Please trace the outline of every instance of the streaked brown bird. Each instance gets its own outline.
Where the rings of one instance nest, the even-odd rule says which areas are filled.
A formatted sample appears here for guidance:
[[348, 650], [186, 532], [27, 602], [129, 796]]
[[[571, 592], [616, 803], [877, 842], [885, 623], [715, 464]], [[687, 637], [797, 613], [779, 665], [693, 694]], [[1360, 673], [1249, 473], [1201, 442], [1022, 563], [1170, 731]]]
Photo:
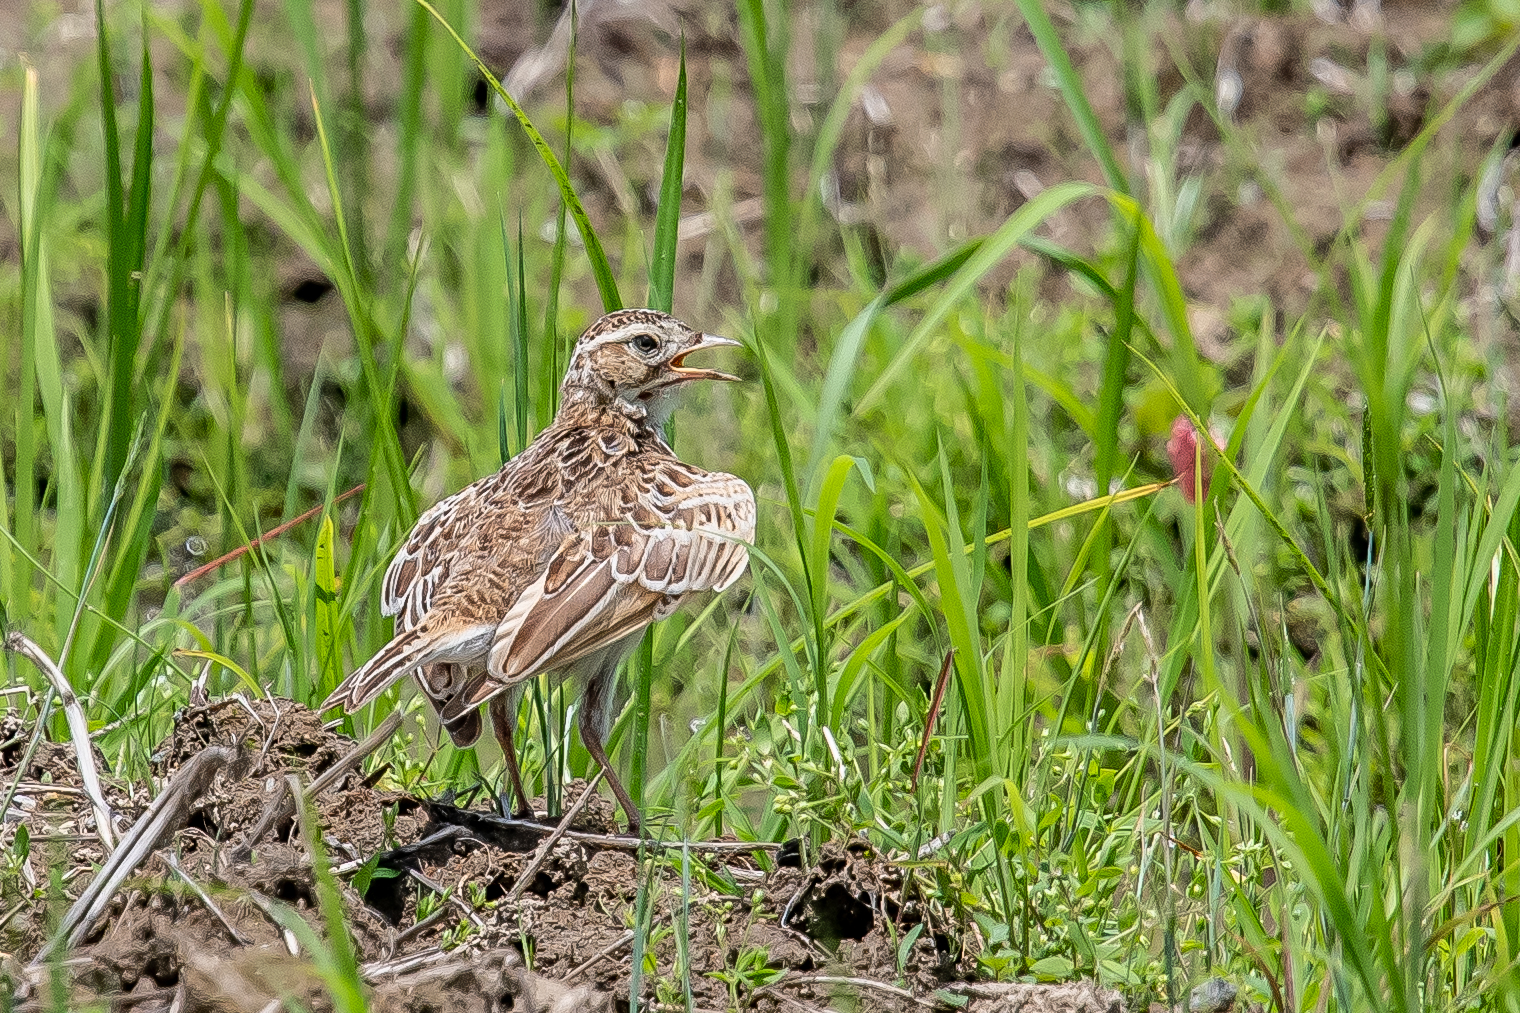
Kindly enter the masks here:
[[395, 637], [335, 690], [321, 708], [357, 709], [412, 672], [457, 746], [471, 746], [481, 733], [480, 706], [486, 704], [522, 811], [530, 811], [513, 744], [518, 702], [527, 681], [547, 671], [579, 682], [579, 730], [637, 834], [642, 819], [604, 752], [619, 663], [648, 625], [671, 614], [689, 594], [723, 591], [744, 573], [757, 512], [751, 487], [733, 475], [706, 471], [676, 458], [661, 431], [678, 395], [697, 380], [737, 380], [726, 373], [683, 365], [691, 353], [738, 342], [701, 333], [667, 314], [639, 308], [608, 314], [591, 325], [576, 342], [554, 421], [524, 451], [499, 470], [424, 512], [383, 578], [382, 612], [397, 616]]

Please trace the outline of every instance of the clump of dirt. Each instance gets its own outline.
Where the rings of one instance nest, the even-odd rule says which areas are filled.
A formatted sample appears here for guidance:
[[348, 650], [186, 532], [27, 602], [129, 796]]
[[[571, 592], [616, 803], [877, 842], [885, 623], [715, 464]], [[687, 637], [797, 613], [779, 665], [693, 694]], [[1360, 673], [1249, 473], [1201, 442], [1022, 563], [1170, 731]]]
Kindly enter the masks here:
[[[910, 872], [862, 842], [829, 845], [805, 866], [799, 847], [694, 841], [686, 853], [613, 835], [610, 804], [594, 799], [563, 837], [539, 855], [552, 827], [497, 816], [495, 810], [377, 790], [377, 776], [346, 770], [312, 800], [317, 825], [304, 834], [297, 816], [274, 820], [291, 774], [304, 786], [353, 758], [354, 742], [323, 727], [317, 714], [294, 702], [232, 700], [183, 711], [152, 762], [167, 795], [200, 751], [228, 747], [239, 757], [178, 812], [177, 829], [124, 881], [66, 962], [74, 1000], [133, 1010], [257, 1011], [286, 998], [325, 1011], [355, 964], [372, 1009], [389, 1011], [624, 1010], [629, 1004], [637, 924], [644, 924], [642, 996], [647, 1002], [682, 993], [688, 981], [697, 1006], [770, 1010], [832, 1003], [843, 990], [872, 1010], [922, 1006], [936, 991], [956, 993], [974, 1010], [1033, 1009], [1028, 996], [976, 981], [975, 956], [957, 947], [967, 928], [919, 892]], [[40, 1007], [46, 969], [6, 964], [4, 976], [21, 983], [21, 1008]], [[68, 898], [78, 896], [96, 870], [75, 856], [62, 878]], [[45, 941], [43, 904], [37, 904], [20, 953], [37, 953]], [[1117, 1010], [1117, 996], [1089, 988], [1072, 1010]], [[308, 840], [319, 837], [331, 872], [319, 875]], [[41, 769], [65, 777], [65, 763], [49, 749]], [[342, 915], [343, 937], [331, 938], [329, 915]]]
[[[166, 779], [209, 745], [237, 746], [256, 755], [252, 770], [245, 779], [219, 784], [193, 804], [187, 826], [196, 833], [188, 844], [192, 853], [208, 845], [214, 850], [232, 843], [247, 846], [245, 838], [288, 791], [287, 776], [295, 775], [308, 784], [325, 773], [356, 746], [352, 739], [324, 727], [319, 714], [290, 700], [249, 700], [236, 697], [179, 712], [170, 736], [152, 757], [155, 774]], [[401, 804], [401, 795], [376, 791], [358, 770], [348, 772], [332, 789], [313, 800], [322, 823], [344, 827], [335, 861], [356, 858], [361, 850], [368, 853], [383, 847], [385, 810]], [[290, 843], [297, 828], [293, 810], [267, 829], [267, 840]], [[415, 832], [407, 822], [399, 829]], [[411, 817], [397, 814], [397, 821]]]
[[[533, 856], [462, 836], [414, 858], [423, 878], [469, 900], [473, 910], [441, 920], [416, 933], [418, 941], [438, 942], [451, 933], [464, 936], [467, 946], [515, 946], [532, 953], [535, 970], [551, 978], [589, 982], [621, 1004], [628, 1001], [634, 921], [641, 882], [652, 907], [650, 942], [657, 971], [645, 980], [652, 993], [680, 988], [679, 932], [685, 931], [693, 998], [700, 1007], [722, 1007], [738, 997], [760, 1009], [781, 1008], [780, 991], [795, 999], [828, 999], [841, 977], [892, 983], [924, 995], [966, 976], [973, 969], [949, 951], [945, 925], [933, 925], [919, 935], [898, 966], [896, 945], [914, 925], [935, 921], [920, 902], [902, 900], [903, 874], [862, 844], [827, 846], [814, 869], [776, 865], [764, 873], [750, 853], [692, 854], [687, 883], [683, 886], [679, 861], [670, 855], [641, 863], [635, 852], [580, 840], [559, 841], [519, 888]], [[417, 926], [421, 897], [412, 891], [398, 913], [398, 922]], [[390, 887], [374, 884], [367, 895], [371, 904], [390, 898]], [[756, 982], [780, 982], [769, 993]]]
[[[0, 719], [0, 794], [11, 793], [0, 829], [0, 851], [7, 859], [0, 881], [0, 908], [11, 914], [0, 923], [0, 951], [25, 952], [40, 944], [44, 930], [46, 905], [31, 903], [40, 895], [45, 895], [52, 870], [58, 870], [64, 886], [85, 881], [92, 867], [106, 859], [95, 813], [85, 789], [73, 743], [39, 740], [32, 749], [32, 729], [17, 710]], [[91, 745], [105, 801], [116, 817], [114, 831], [118, 837], [144, 806], [121, 781], [111, 778], [103, 754]]]
[[170, 737], [151, 755], [155, 775], [167, 776], [210, 745], [241, 746], [259, 751], [262, 766], [282, 769], [315, 778], [353, 747], [352, 739], [326, 729], [317, 713], [292, 701], [264, 699], [250, 700], [237, 696], [196, 707], [186, 708], [177, 713]]

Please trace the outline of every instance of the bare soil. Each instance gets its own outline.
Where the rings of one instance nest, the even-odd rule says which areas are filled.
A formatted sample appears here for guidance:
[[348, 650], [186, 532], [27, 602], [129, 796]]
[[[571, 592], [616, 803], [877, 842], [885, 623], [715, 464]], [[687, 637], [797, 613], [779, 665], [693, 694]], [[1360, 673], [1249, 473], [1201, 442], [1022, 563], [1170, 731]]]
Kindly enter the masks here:
[[[634, 841], [612, 834], [610, 804], [598, 799], [538, 864], [533, 855], [548, 829], [502, 818], [487, 804], [470, 807], [373, 788], [374, 777], [355, 772], [312, 800], [321, 846], [336, 873], [336, 902], [374, 1011], [627, 1009], [640, 887], [650, 907], [641, 991], [647, 1002], [680, 1001], [685, 978], [697, 1008], [774, 1010], [830, 1004], [843, 995], [869, 1009], [920, 1009], [954, 996], [972, 1010], [1120, 1010], [1120, 997], [1081, 983], [1045, 990], [977, 982], [973, 931], [949, 917], [905, 867], [861, 842], [828, 845], [805, 861], [799, 844], [713, 851], [695, 843], [683, 875], [680, 853], [667, 848], [640, 858]], [[90, 811], [67, 748], [45, 743], [23, 774], [23, 798], [36, 800], [23, 821], [35, 844], [21, 876], [42, 884], [57, 869], [62, 888], [51, 904], [27, 904], [6, 928], [4, 974], [25, 1008], [47, 1009], [55, 987], [66, 989], [69, 1008], [97, 1002], [112, 1009], [258, 1012], [289, 998], [317, 1011], [335, 1008], [323, 967], [334, 947], [311, 848], [296, 819], [276, 823], [263, 839], [249, 840], [291, 774], [309, 784], [355, 745], [323, 727], [315, 713], [293, 702], [233, 699], [181, 712], [171, 735], [154, 754], [155, 776], [167, 785], [200, 750], [222, 745], [243, 751], [245, 775], [221, 776], [178, 814], [177, 828], [127, 880], [59, 969], [61, 985], [47, 984], [49, 966], [24, 966], [44, 945], [64, 908], [84, 889], [104, 856], [97, 840], [80, 830]], [[690, 971], [683, 976], [680, 938], [684, 931]]]

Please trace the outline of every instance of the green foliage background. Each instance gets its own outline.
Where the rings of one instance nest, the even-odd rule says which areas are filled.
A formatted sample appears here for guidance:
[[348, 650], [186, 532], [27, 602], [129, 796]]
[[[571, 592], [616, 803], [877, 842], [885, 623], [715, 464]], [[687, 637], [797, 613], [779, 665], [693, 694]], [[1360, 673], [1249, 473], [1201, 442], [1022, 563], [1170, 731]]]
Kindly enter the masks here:
[[[1469, 329], [1477, 179], [1427, 179], [1421, 167], [1474, 92], [1515, 53], [1502, 6], [1463, 5], [1446, 58], [1471, 64], [1470, 80], [1350, 205], [1330, 248], [1305, 252], [1319, 285], [1310, 313], [1284, 321], [1265, 300], [1242, 298], [1230, 323], [1248, 368], [1227, 373], [1197, 349], [1176, 264], [1186, 245], [1188, 178], [1166, 154], [1178, 114], [1129, 78], [1150, 160], [1138, 166], [1112, 146], [1066, 47], [1091, 26], [1032, 0], [993, 14], [1033, 37], [1102, 182], [1055, 182], [995, 228], [928, 259], [889, 249], [873, 264], [864, 232], [830, 216], [819, 198], [850, 109], [881, 60], [917, 37], [925, 12], [906, 8], [853, 66], [815, 129], [798, 127], [790, 61], [795, 11], [779, 0], [740, 0], [732, 15], [762, 138], [760, 241], [748, 243], [720, 193], [711, 206], [733, 298], [707, 299], [699, 326], [743, 339], [754, 383], [698, 396], [676, 421], [681, 452], [750, 479], [763, 509], [750, 588], [661, 624], [632, 663], [613, 742], [645, 804], [674, 833], [820, 841], [858, 834], [915, 861], [917, 888], [977, 928], [958, 941], [992, 977], [1097, 977], [1142, 997], [1174, 998], [1182, 983], [1218, 969], [1275, 1009], [1383, 1009], [1514, 1006], [1520, 850], [1520, 680], [1520, 487], [1495, 356]], [[19, 242], [0, 268], [6, 466], [0, 587], [6, 622], [42, 643], [83, 698], [113, 771], [139, 777], [192, 685], [316, 701], [390, 636], [377, 607], [379, 575], [422, 508], [515, 455], [550, 417], [568, 342], [605, 307], [676, 302], [685, 96], [612, 127], [582, 124], [553, 102], [525, 111], [497, 89], [484, 116], [468, 109], [474, 6], [457, 0], [406, 8], [398, 107], [382, 133], [366, 122], [363, 5], [352, 0], [335, 59], [308, 0], [286, 0], [276, 19], [211, 0], [177, 14], [130, 4], [99, 11], [97, 61], [75, 69], [67, 97], [43, 96], [34, 66], [8, 64], [23, 97], [3, 169], [3, 206]], [[434, 792], [500, 774], [498, 757], [453, 750], [406, 690], [349, 719], [357, 733], [399, 705], [410, 719], [383, 759], [403, 787]], [[347, 334], [292, 383], [278, 316], [281, 251], [295, 248], [334, 286]], [[651, 142], [664, 156], [657, 211], [593, 222], [577, 197], [577, 159]], [[527, 771], [557, 807], [559, 785], [590, 763], [564, 722], [570, 702], [546, 680], [524, 711]], [[1211, 488], [1195, 505], [1165, 487], [1164, 428], [1178, 413], [1222, 435]], [[174, 577], [315, 505], [320, 516], [181, 590]], [[1097, 206], [1111, 223], [1098, 248], [1067, 249], [1044, 226], [1065, 209]], [[1158, 30], [1148, 7], [1077, 5], [1129, 44]], [[1233, 145], [1250, 145], [1193, 78], [1178, 93]], [[249, 47], [294, 44], [301, 74], [270, 81]], [[63, 726], [37, 674], [11, 660], [8, 679], [32, 687], [30, 716]], [[1018, 249], [1040, 255], [1005, 286], [988, 279]], [[1360, 227], [1373, 201], [1391, 208], [1377, 244]], [[1072, 278], [1071, 297], [1052, 302], [1040, 281], [1051, 271]], [[93, 318], [64, 295], [95, 293]]]

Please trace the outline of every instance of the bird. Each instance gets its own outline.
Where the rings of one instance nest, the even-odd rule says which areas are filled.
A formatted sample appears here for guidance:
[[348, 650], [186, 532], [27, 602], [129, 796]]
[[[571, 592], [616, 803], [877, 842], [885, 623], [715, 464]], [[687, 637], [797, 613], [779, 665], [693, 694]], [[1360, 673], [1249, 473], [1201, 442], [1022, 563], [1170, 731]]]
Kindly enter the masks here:
[[574, 680], [580, 693], [578, 721], [582, 742], [601, 768], [636, 837], [642, 817], [605, 753], [619, 663], [650, 624], [666, 617], [691, 596], [728, 589], [745, 573], [756, 526], [755, 494], [742, 478], [685, 463], [671, 450], [663, 429], [680, 395], [699, 381], [735, 381], [733, 374], [685, 365], [689, 354], [741, 343], [697, 330], [673, 316], [649, 308], [613, 311], [593, 322], [576, 340], [560, 390], [560, 405], [550, 425], [500, 469], [423, 512], [383, 576], [380, 611], [396, 617], [394, 637], [337, 687], [319, 709], [357, 710], [412, 673], [456, 745], [471, 747], [482, 733], [481, 710], [488, 710], [522, 814], [531, 816], [513, 741], [518, 704], [527, 682], [544, 673]]

